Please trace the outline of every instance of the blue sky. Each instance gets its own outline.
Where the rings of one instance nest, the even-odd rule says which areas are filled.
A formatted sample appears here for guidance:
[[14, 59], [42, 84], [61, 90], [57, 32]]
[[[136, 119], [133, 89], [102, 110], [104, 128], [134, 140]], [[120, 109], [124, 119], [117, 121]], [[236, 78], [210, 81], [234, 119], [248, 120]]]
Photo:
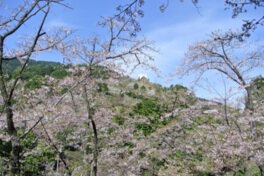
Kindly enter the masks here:
[[[188, 48], [188, 46], [198, 41], [208, 38], [211, 32], [218, 30], [241, 29], [242, 19], [260, 14], [263, 15], [263, 10], [251, 11], [245, 15], [235, 19], [231, 19], [231, 10], [225, 10], [224, 0], [199, 0], [198, 9], [189, 1], [181, 2], [177, 0], [171, 0], [169, 6], [163, 14], [159, 10], [159, 6], [164, 0], [146, 0], [146, 4], [143, 8], [145, 15], [140, 21], [142, 28], [140, 35], [145, 37], [155, 42], [155, 47], [160, 51], [155, 55], [155, 63], [161, 72], [159, 76], [152, 72], [144, 69], [137, 69], [131, 76], [136, 77], [140, 74], [145, 74], [153, 82], [159, 83], [165, 86], [173, 84], [181, 84], [190, 87], [193, 79], [192, 76], [181, 79], [176, 76], [172, 77], [176, 69]], [[128, 0], [72, 0], [67, 3], [74, 9], [72, 10], [62, 7], [57, 7], [53, 9], [47, 21], [46, 28], [62, 26], [67, 26], [76, 29], [77, 34], [84, 37], [89, 37], [98, 34], [103, 35], [97, 25], [102, 16], [108, 16], [113, 15], [118, 4], [125, 4]], [[57, 54], [43, 54], [38, 56], [37, 59], [46, 60], [59, 60], [62, 58]], [[199, 96], [208, 98], [213, 96], [206, 91], [197, 87], [194, 92]], [[36, 26], [37, 18], [32, 24], [24, 27], [23, 31], [21, 31], [21, 36], [25, 31], [29, 32]], [[253, 39], [263, 40], [263, 30], [259, 30], [254, 33]], [[8, 6], [14, 6], [17, 2], [5, 0]], [[209, 73], [208, 78], [215, 77], [214, 73]], [[14, 38], [10, 43], [14, 42], [18, 38]], [[263, 74], [261, 69], [258, 73]]]

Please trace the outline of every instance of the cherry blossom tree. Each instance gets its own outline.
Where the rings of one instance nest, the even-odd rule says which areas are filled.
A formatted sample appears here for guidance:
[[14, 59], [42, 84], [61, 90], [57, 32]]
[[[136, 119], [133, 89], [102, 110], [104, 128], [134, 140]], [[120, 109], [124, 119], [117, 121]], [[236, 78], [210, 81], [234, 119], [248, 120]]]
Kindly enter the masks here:
[[94, 93], [97, 82], [95, 75], [99, 65], [108, 71], [111, 76], [126, 73], [126, 74], [140, 66], [148, 67], [155, 70], [155, 68], [152, 64], [153, 58], [150, 54], [157, 51], [152, 47], [152, 42], [150, 42], [144, 38], [140, 38], [136, 35], [139, 30], [137, 24], [135, 21], [137, 11], [133, 11], [131, 16], [121, 13], [112, 17], [101, 18], [103, 20], [99, 23], [106, 31], [106, 36], [100, 37], [100, 36], [88, 38], [76, 38], [71, 41], [71, 45], [69, 45], [62, 51], [67, 61], [78, 61], [86, 64], [86, 69], [82, 71], [82, 75], [79, 80], [75, 82], [69, 90], [61, 98], [57, 104], [61, 102], [66, 95], [76, 88], [82, 86], [89, 121], [90, 121], [93, 133], [94, 145], [93, 160], [93, 164], [91, 172], [92, 175], [96, 176], [98, 168], [97, 163], [99, 153], [98, 148], [98, 134], [96, 124], [94, 118], [94, 108], [92, 105], [96, 96]]
[[[247, 96], [245, 105], [247, 109], [253, 110], [252, 103], [251, 94], [249, 84], [252, 76], [250, 76], [255, 69], [263, 67], [263, 49], [259, 46], [254, 46], [238, 41], [226, 39], [225, 36], [218, 33], [213, 33], [210, 39], [197, 43], [191, 46], [185, 56], [183, 64], [178, 70], [183, 74], [188, 74], [194, 72], [198, 72], [198, 79], [206, 72], [212, 70], [216, 71], [222, 74], [245, 90]], [[253, 46], [251, 50], [249, 46]]]
[[[225, 3], [229, 9], [230, 8], [232, 11], [232, 17], [235, 18], [242, 14], [244, 14], [252, 10], [259, 11], [263, 10], [264, 4], [263, 0], [246, 0], [242, 1], [238, 0], [226, 0]], [[263, 14], [259, 13], [256, 13], [256, 15], [251, 16], [247, 19], [245, 19], [243, 20], [242, 31], [238, 33], [233, 33], [230, 35], [229, 33], [229, 37], [232, 38], [236, 38], [242, 41], [247, 37], [248, 37], [258, 28], [264, 24], [264, 18]]]
[[[21, 138], [24, 138], [28, 133], [26, 132], [23, 136], [18, 136], [16, 124], [14, 122], [14, 117], [13, 115], [15, 110], [14, 105], [14, 93], [16, 89], [20, 79], [23, 73], [27, 68], [29, 61], [33, 54], [38, 52], [43, 51], [49, 50], [57, 48], [59, 43], [63, 41], [64, 39], [70, 35], [71, 31], [62, 29], [50, 34], [46, 32], [44, 27], [46, 20], [52, 6], [57, 5], [63, 4], [63, 0], [35, 0], [31, 1], [24, 1], [7, 16], [1, 15], [0, 20], [0, 85], [1, 97], [3, 101], [4, 112], [6, 117], [7, 130], [10, 140], [12, 147], [11, 155], [9, 163], [10, 163], [10, 175], [18, 175], [20, 172], [21, 144], [20, 143]], [[18, 31], [26, 24], [30, 23], [31, 19], [38, 17], [41, 19], [37, 28], [35, 32], [32, 36], [25, 37], [25, 41], [20, 41], [18, 46], [13, 49], [8, 48], [6, 43], [8, 42], [9, 38], [16, 36]], [[15, 79], [11, 84], [6, 80], [5, 74], [3, 70], [3, 63], [10, 61], [18, 58], [21, 62], [21, 66], [20, 70]]]

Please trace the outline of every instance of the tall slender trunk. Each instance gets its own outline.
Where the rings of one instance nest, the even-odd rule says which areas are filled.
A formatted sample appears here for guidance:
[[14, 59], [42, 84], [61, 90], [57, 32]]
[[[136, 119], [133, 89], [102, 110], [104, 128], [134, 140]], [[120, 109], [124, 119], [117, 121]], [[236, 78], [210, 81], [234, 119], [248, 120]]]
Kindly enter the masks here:
[[224, 102], [224, 112], [225, 120], [228, 126], [230, 126], [230, 125], [227, 112], [227, 100], [225, 97]]
[[92, 126], [93, 134], [93, 141], [94, 145], [93, 156], [93, 160], [92, 167], [90, 175], [93, 176], [97, 176], [97, 172], [98, 168], [97, 164], [98, 162], [98, 134], [96, 125], [95, 121], [93, 117], [94, 113], [92, 109], [90, 100], [88, 99], [86, 86], [84, 85], [83, 84], [84, 96], [86, 104], [87, 111], [88, 113], [88, 118], [90, 121]]
[[252, 97], [251, 87], [249, 86], [250, 87], [246, 87], [247, 98], [246, 101], [246, 111], [248, 111], [250, 116], [251, 116], [251, 119], [253, 120], [250, 121], [251, 131], [253, 138], [255, 139], [257, 135], [256, 122], [254, 118], [254, 107]]
[[90, 117], [91, 123], [92, 123], [93, 133], [94, 148], [93, 155], [93, 163], [91, 176], [97, 176], [97, 171], [98, 155], [98, 137], [96, 125], [94, 120], [93, 117]]
[[12, 110], [13, 105], [8, 93], [7, 87], [6, 86], [6, 82], [4, 77], [3, 68], [3, 60], [4, 58], [3, 53], [4, 43], [4, 39], [1, 35], [0, 38], [0, 90], [1, 94], [4, 104], [5, 112], [6, 116], [7, 130], [9, 135], [11, 139], [11, 143], [12, 147], [10, 160], [9, 165], [10, 163], [10, 175], [19, 175], [20, 173], [20, 159], [21, 147], [19, 138], [14, 124], [13, 117], [13, 108]]
[[245, 106], [246, 110], [249, 110], [253, 112], [254, 109], [252, 100], [251, 87], [250, 86], [245, 88], [247, 96], [246, 99], [246, 105]]

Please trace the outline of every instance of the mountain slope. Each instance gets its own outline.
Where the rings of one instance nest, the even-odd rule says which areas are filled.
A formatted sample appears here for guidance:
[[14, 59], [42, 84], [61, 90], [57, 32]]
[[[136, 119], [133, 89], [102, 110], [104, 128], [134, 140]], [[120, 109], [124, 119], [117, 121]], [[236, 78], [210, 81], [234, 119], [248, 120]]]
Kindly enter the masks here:
[[[27, 153], [23, 160], [23, 172], [29, 175], [53, 175], [57, 172], [61, 173], [65, 172], [63, 164], [54, 150], [53, 143], [60, 150], [74, 175], [87, 175], [90, 171], [94, 152], [93, 134], [87, 109], [86, 95], [90, 104], [90, 109], [97, 127], [99, 140], [98, 175], [102, 176], [109, 175], [131, 175], [148, 176], [161, 175], [172, 176], [177, 175], [181, 176], [190, 175], [204, 176], [215, 175], [260, 175], [261, 164], [264, 160], [261, 156], [264, 151], [261, 149], [264, 123], [259, 120], [257, 127], [258, 138], [253, 139], [250, 132], [250, 122], [248, 114], [243, 114], [233, 108], [228, 108], [228, 115], [231, 125], [226, 124], [223, 104], [217, 102], [200, 99], [196, 97], [186, 88], [180, 85], [175, 85], [168, 88], [150, 82], [145, 78], [135, 80], [112, 72], [102, 67], [93, 68], [95, 71], [94, 78], [86, 77], [87, 67], [83, 65], [75, 66], [66, 66], [56, 63], [37, 63], [27, 70], [29, 76], [23, 79], [15, 94], [15, 121], [22, 131], [31, 127], [41, 116], [43, 125], [37, 125], [32, 134], [26, 138], [25, 147]], [[5, 159], [8, 155], [8, 139], [2, 130], [0, 145], [6, 153], [0, 153], [2, 166], [1, 171], [5, 169]], [[44, 69], [43, 65], [54, 70], [47, 72], [39, 72], [39, 68]], [[39, 142], [30, 150], [28, 144], [35, 140]], [[1, 116], [1, 129], [4, 129], [4, 117]]]

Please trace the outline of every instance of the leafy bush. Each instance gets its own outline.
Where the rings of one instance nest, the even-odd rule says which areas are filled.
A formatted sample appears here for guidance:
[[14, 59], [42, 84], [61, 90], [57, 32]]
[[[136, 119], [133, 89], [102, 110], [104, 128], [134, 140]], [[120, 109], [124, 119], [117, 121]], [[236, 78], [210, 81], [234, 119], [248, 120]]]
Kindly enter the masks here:
[[62, 95], [66, 93], [66, 92], [70, 90], [69, 89], [68, 87], [63, 87], [62, 89], [61, 87], [59, 94]]
[[51, 73], [51, 76], [54, 78], [58, 79], [62, 79], [66, 77], [67, 75], [68, 77], [68, 72], [63, 68], [57, 68], [56, 70]]
[[125, 142], [124, 142], [123, 146], [126, 147], [128, 147], [130, 149], [136, 146], [131, 142], [127, 141]]
[[4, 105], [0, 105], [0, 112], [4, 111]]
[[194, 118], [194, 122], [198, 125], [209, 124], [220, 124], [223, 122], [219, 119], [217, 119], [213, 116], [207, 115], [203, 115], [205, 116], [198, 116]]
[[42, 76], [37, 75], [33, 76], [25, 85], [25, 88], [32, 89], [30, 90], [41, 88], [41, 87], [43, 84], [44, 78]]
[[153, 128], [151, 124], [143, 123], [137, 123], [136, 126], [136, 130], [142, 131], [144, 135], [144, 136], [148, 136], [149, 135], [153, 132], [154, 132], [155, 129]]
[[263, 77], [259, 77], [254, 80], [253, 81], [254, 86], [255, 85], [257, 90], [260, 90], [264, 92], [264, 78]]
[[143, 99], [142, 102], [138, 103], [134, 108], [133, 111], [136, 113], [140, 115], [147, 116], [160, 116], [165, 110], [162, 106], [158, 104], [157, 100], [149, 99]]
[[141, 89], [143, 91], [147, 90], [146, 89], [146, 87], [145, 86], [141, 86], [140, 90]]
[[130, 92], [126, 92], [126, 95], [132, 98], [138, 99], [142, 99], [145, 97], [142, 95], [137, 95], [136, 93], [129, 91]]
[[6, 142], [8, 141], [4, 141], [0, 139], [0, 157], [9, 157], [11, 153], [12, 148], [11, 143], [10, 141]]
[[108, 85], [105, 83], [98, 83], [97, 91], [100, 92], [108, 92], [109, 90]]
[[135, 88], [133, 89], [138, 89], [139, 87], [137, 83], [135, 83], [133, 87]]
[[110, 135], [116, 130], [113, 128], [108, 128], [107, 133], [109, 135]]
[[[20, 158], [21, 170], [21, 175], [35, 176], [42, 175], [44, 174], [45, 170], [47, 170], [46, 166], [51, 164], [55, 162], [55, 159], [56, 153], [50, 146], [46, 145], [43, 141], [39, 140], [36, 134], [32, 132], [29, 132], [28, 134], [20, 139], [20, 152], [25, 154]], [[0, 166], [1, 170], [1, 173], [6, 173], [8, 167], [5, 167], [9, 164], [7, 163], [10, 158], [12, 148], [11, 143], [10, 141], [6, 142], [7, 141], [0, 140], [0, 159], [4, 159], [0, 161], [2, 166]], [[22, 135], [26, 133], [24, 129], [18, 129], [17, 132], [19, 136], [24, 136]]]
[[170, 88], [172, 90], [181, 91], [179, 90], [185, 91], [189, 90], [185, 87], [181, 85], [177, 84], [175, 85], [171, 85]]
[[143, 176], [151, 176], [158, 175], [159, 170], [163, 167], [164, 167], [166, 162], [164, 159], [154, 158], [156, 157], [151, 157], [149, 160], [150, 165], [149, 168], [143, 171]]
[[69, 128], [65, 128], [57, 133], [56, 135], [56, 139], [60, 141], [58, 142], [64, 143], [62, 144], [66, 144], [68, 143], [68, 139], [72, 134], [73, 136], [74, 128], [72, 127], [67, 127]]
[[93, 76], [98, 79], [101, 79], [99, 78], [106, 80], [107, 78], [108, 80], [110, 76], [109, 75], [107, 68], [106, 68], [102, 66], [95, 66], [92, 68], [93, 72]]
[[117, 124], [121, 126], [122, 125], [123, 125], [125, 121], [124, 117], [122, 117], [117, 115], [113, 117], [112, 121]]
[[25, 157], [25, 158], [22, 162], [22, 175], [26, 175], [33, 176], [43, 175], [43, 173], [46, 169], [46, 165], [55, 162], [56, 153], [52, 148], [48, 146], [43, 143], [39, 143], [35, 152], [33, 152], [29, 155]]

